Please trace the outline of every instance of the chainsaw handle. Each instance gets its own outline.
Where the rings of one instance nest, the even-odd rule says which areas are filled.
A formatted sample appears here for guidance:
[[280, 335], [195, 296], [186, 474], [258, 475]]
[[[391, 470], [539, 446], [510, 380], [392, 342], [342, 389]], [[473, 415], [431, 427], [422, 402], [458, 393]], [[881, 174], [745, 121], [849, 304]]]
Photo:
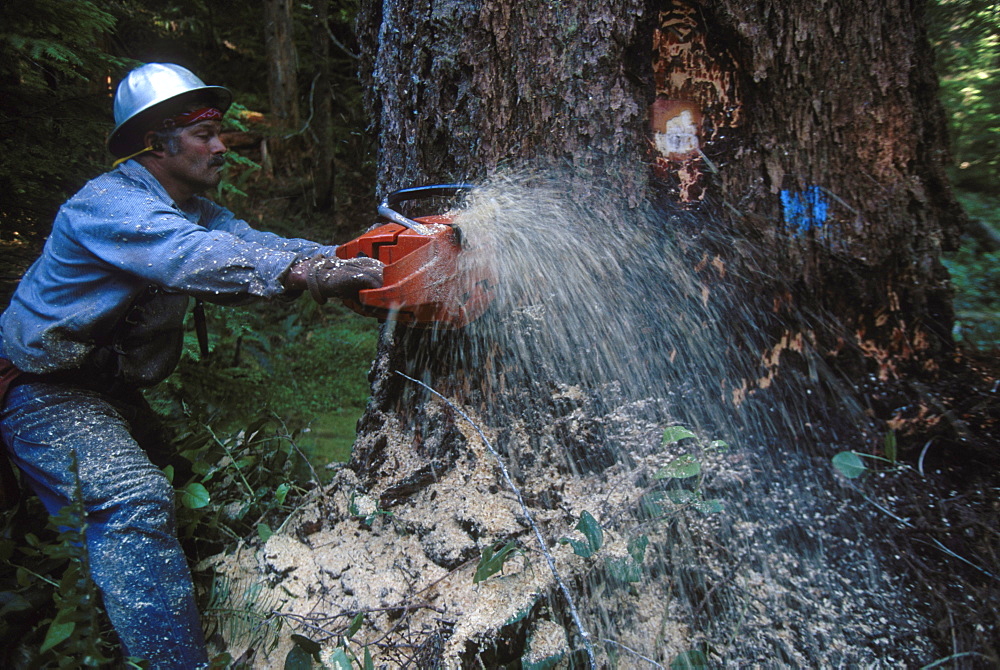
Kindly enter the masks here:
[[397, 190], [387, 195], [379, 207], [384, 207], [392, 208], [400, 203], [410, 200], [441, 196], [453, 196], [462, 191], [473, 189], [473, 184], [445, 184], [411, 187]]
[[388, 220], [411, 229], [420, 234], [427, 235], [432, 234], [425, 226], [402, 215], [393, 208], [400, 203], [411, 200], [442, 196], [452, 196], [462, 191], [474, 188], [471, 184], [441, 184], [406, 188], [395, 191], [387, 195], [378, 208], [379, 215]]

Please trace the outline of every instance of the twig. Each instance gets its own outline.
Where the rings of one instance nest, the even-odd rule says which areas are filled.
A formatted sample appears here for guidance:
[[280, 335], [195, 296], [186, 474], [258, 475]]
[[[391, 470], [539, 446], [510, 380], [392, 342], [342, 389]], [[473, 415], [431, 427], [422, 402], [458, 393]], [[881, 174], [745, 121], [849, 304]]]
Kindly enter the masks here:
[[[218, 438], [210, 426], [205, 425], [205, 428], [216, 443], [221, 446], [229, 458], [231, 463], [236, 470], [239, 477], [246, 489], [248, 494], [252, 498], [254, 495], [254, 490], [246, 478], [237, 460], [230, 449], [228, 445]], [[247, 440], [253, 436], [244, 436]]]
[[439, 614], [447, 614], [446, 610], [434, 606], [428, 603], [422, 603], [418, 604], [411, 604], [359, 609], [351, 613], [356, 616], [359, 613], [391, 612], [394, 611], [411, 611], [425, 609], [433, 611]]
[[307, 455], [301, 449], [293, 438], [284, 421], [280, 416], [273, 412], [272, 414], [282, 427], [283, 434], [278, 437], [285, 438], [306, 464], [316, 482], [320, 495], [321, 499], [326, 500], [326, 496], [323, 487], [323, 483], [321, 479]]
[[[329, 638], [334, 638], [341, 634], [341, 631], [335, 632], [330, 630], [320, 625], [310, 622], [309, 618], [289, 612], [284, 612], [272, 611], [272, 615], [296, 622], [298, 625], [326, 635]], [[343, 626], [340, 630], [346, 630], [348, 626]]]
[[[931, 538], [930, 542], [945, 553], [965, 563], [976, 570], [996, 581], [1000, 581], [1000, 578], [999, 578], [988, 571], [949, 549], [942, 543], [935, 539]], [[915, 541], [920, 541], [918, 537]]]
[[926, 454], [929, 448], [933, 442], [933, 437], [925, 444], [922, 450], [918, 460], [918, 471], [921, 476], [925, 476], [923, 468], [924, 460]]
[[356, 60], [361, 57], [351, 51], [341, 42], [337, 38], [327, 24], [326, 29], [329, 37], [331, 41], [347, 55], [351, 58]]
[[958, 658], [966, 656], [976, 656], [990, 660], [988, 656], [977, 652], [969, 651], [952, 654], [947, 657], [938, 660], [930, 664], [921, 667], [920, 670], [929, 670], [937, 667]]
[[630, 654], [649, 663], [657, 668], [666, 668], [663, 665], [643, 655], [637, 651], [619, 642], [606, 638], [602, 638], [601, 642], [614, 645], [626, 651]]
[[[949, 549], [942, 543], [936, 539], [930, 538], [931, 543], [945, 553], [965, 563], [976, 570], [996, 581], [1000, 581], [1000, 578], [969, 560], [963, 557]], [[914, 530], [919, 530], [911, 522], [896, 515], [881, 505], [872, 500], [856, 487], [852, 485], [852, 487], [864, 500], [892, 518], [907, 527]], [[920, 541], [920, 538], [916, 538], [915, 541]]]
[[303, 134], [306, 130], [310, 128], [314, 112], [314, 96], [316, 84], [319, 77], [319, 73], [313, 79], [310, 89], [309, 98], [309, 115], [301, 129], [295, 131], [283, 136], [281, 140], [286, 140], [299, 135]]
[[517, 497], [523, 514], [534, 532], [538, 543], [553, 576], [564, 596], [574, 622], [584, 642], [590, 663], [590, 668], [597, 669], [596, 657], [589, 634], [584, 627], [571, 594], [560, 576], [556, 567], [554, 559], [548, 550], [543, 536], [539, 527], [535, 522], [519, 489], [510, 476], [505, 464], [502, 458], [476, 423], [465, 413], [447, 398], [428, 385], [397, 370], [396, 374], [422, 387], [438, 397], [467, 421], [477, 432], [485, 445], [494, 457], [505, 480]]

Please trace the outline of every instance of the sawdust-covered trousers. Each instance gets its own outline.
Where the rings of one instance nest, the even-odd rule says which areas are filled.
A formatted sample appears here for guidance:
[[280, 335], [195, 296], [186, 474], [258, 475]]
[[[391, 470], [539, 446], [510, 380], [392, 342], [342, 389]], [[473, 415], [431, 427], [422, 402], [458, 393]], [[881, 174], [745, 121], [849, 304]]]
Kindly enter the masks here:
[[[207, 663], [204, 639], [194, 598], [191, 575], [176, 533], [174, 490], [161, 469], [154, 465], [137, 439], [148, 427], [149, 409], [138, 395], [113, 396], [71, 385], [31, 381], [13, 386], [0, 413], [0, 435], [12, 459], [52, 515], [81, 495], [86, 514], [86, 544], [93, 578], [102, 593], [104, 606], [121, 641], [125, 655], [149, 660], [153, 668], [193, 669]], [[78, 463], [79, 487], [71, 467], [74, 452]]]

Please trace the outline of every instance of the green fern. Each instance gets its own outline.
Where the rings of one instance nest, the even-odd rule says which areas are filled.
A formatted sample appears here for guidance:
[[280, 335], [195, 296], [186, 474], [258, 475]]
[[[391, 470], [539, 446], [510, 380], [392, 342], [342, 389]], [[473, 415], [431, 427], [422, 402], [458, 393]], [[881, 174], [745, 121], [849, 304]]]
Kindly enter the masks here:
[[279, 613], [282, 605], [278, 589], [268, 589], [257, 579], [234, 580], [218, 574], [213, 576], [208, 593], [208, 601], [203, 610], [203, 620], [206, 626], [206, 637], [210, 638], [218, 634], [231, 646], [245, 646], [270, 651], [277, 645], [284, 618]]

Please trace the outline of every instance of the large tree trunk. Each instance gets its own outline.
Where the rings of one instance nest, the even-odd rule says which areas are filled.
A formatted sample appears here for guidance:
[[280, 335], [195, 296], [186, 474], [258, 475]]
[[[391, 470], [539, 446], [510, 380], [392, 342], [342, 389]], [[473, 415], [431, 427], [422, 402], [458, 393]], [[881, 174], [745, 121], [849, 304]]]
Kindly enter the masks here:
[[[695, 0], [550, 2], [400, 0], [363, 3], [359, 31], [379, 147], [379, 192], [426, 182], [462, 180], [484, 184], [458, 216], [472, 256], [486, 247], [498, 272], [495, 307], [480, 321], [457, 333], [386, 325], [372, 375], [373, 393], [350, 464], [337, 481], [355, 502], [323, 509], [325, 531], [308, 540], [340, 576], [342, 592], [319, 572], [314, 576], [341, 607], [370, 614], [359, 640], [378, 643], [381, 662], [492, 668], [511, 661], [538, 668], [561, 657], [582, 666], [688, 663], [821, 665], [924, 664], [936, 659], [928, 613], [900, 606], [917, 587], [879, 554], [877, 510], [835, 476], [828, 458], [841, 449], [879, 449], [884, 429], [867, 397], [850, 392], [852, 382], [934, 371], [950, 348], [949, 285], [937, 257], [956, 236], [960, 215], [943, 178], [944, 133], [919, 3], [838, 0], [826, 2]], [[473, 574], [509, 541], [519, 548], [500, 574], [474, 584]], [[341, 553], [374, 568], [367, 579], [347, 568]], [[352, 514], [371, 528], [359, 537]]]
[[297, 59], [295, 49], [291, 0], [264, 0], [265, 40], [265, 48], [267, 52], [269, 101], [272, 113], [290, 126], [296, 127], [299, 122], [297, 71]]
[[313, 103], [312, 112], [313, 116], [311, 132], [315, 142], [314, 148], [316, 159], [313, 175], [314, 200], [316, 209], [326, 211], [332, 207], [334, 171], [333, 173], [332, 99], [330, 57], [329, 0], [319, 0], [313, 3], [315, 22], [312, 29], [311, 41], [317, 70], [311, 96]]
[[[667, 607], [656, 615], [689, 628], [688, 647], [719, 643], [701, 618], [709, 608], [720, 623], [748, 605], [722, 583], [742, 573], [738, 562], [761, 565], [761, 554], [786, 557], [789, 545], [754, 538], [759, 553], [725, 558], [689, 545], [746, 541], [730, 529], [708, 539], [693, 526], [654, 536], [632, 512], [652, 483], [637, 463], [670, 461], [671, 452], [657, 454], [656, 426], [680, 421], [782, 456], [752, 455], [758, 471], [807, 468], [818, 443], [845, 441], [857, 447], [876, 440], [879, 428], [865, 429], [864, 402], [847, 399], [842, 382], [934, 370], [950, 349], [951, 299], [939, 253], [956, 239], [962, 216], [944, 180], [945, 134], [918, 2], [667, 1], [655, 2], [401, 2], [365, 3], [359, 24], [379, 145], [379, 191], [448, 180], [487, 181], [507, 165], [545, 165], [578, 204], [590, 228], [552, 243], [583, 246], [583, 238], [603, 240], [603, 247], [644, 246], [649, 260], [632, 253], [612, 282], [639, 278], [630, 291], [603, 293], [606, 311], [574, 321], [576, 305], [549, 309], [540, 334], [517, 308], [480, 335], [445, 335], [386, 328], [370, 405], [351, 466], [382, 506], [421, 517], [425, 554], [448, 569], [479, 559], [483, 546], [515, 536], [530, 551], [532, 534], [484, 522], [494, 504], [531, 526], [531, 513], [500, 500], [471, 502], [484, 493], [463, 459], [487, 458], [461, 418], [396, 371], [427, 381], [482, 421], [551, 543], [588, 509], [618, 537], [620, 559], [630, 538], [652, 538], [658, 567], [673, 585], [662, 591], [643, 580], [638, 593], [686, 599], [688, 609]], [[547, 607], [535, 604], [533, 623], [559, 621], [580, 656], [623, 653], [618, 643], [664, 663], [686, 648], [677, 638], [659, 648], [646, 625], [614, 591], [615, 578], [567, 566], [581, 613], [552, 576]], [[771, 475], [763, 475], [730, 502], [750, 519], [767, 518], [767, 506], [822, 510], [815, 491], [802, 490], [761, 503]], [[767, 637], [718, 652], [731, 663], [762, 653], [796, 663], [822, 662], [802, 639], [787, 649]], [[500, 618], [465, 638], [464, 659], [523, 654], [487, 642], [491, 630], [517, 637]], [[601, 345], [614, 339], [641, 341], [643, 375], [615, 374], [616, 346], [602, 359]], [[842, 612], [842, 645], [855, 645], [866, 636], [863, 609], [886, 606], [841, 590], [841, 597], [865, 603], [857, 613]], [[572, 478], [629, 500], [618, 507], [572, 493]], [[826, 555], [801, 575], [816, 586], [826, 573], [858, 570]], [[667, 388], [685, 399], [654, 408], [640, 397]], [[904, 638], [920, 628], [921, 616], [912, 613], [889, 624]], [[464, 482], [460, 503], [452, 502], [450, 478]], [[829, 470], [822, 468], [809, 478], [829, 488]], [[743, 477], [731, 462], [717, 480]], [[618, 335], [614, 321], [644, 323]], [[517, 177], [489, 190], [500, 201], [504, 184], [522, 186]], [[429, 499], [437, 501], [439, 515], [424, 519]], [[555, 237], [559, 233], [539, 226], [527, 234]], [[677, 279], [664, 291], [661, 272]], [[536, 552], [532, 570], [547, 570]], [[577, 344], [554, 356], [563, 340]], [[856, 649], [844, 662], [864, 662]], [[832, 614], [802, 611], [793, 618]], [[679, 312], [688, 324], [672, 325]]]
[[[814, 333], [828, 349], [843, 339], [860, 347], [883, 378], [921, 366], [931, 367], [950, 346], [951, 314], [947, 278], [938, 260], [941, 250], [956, 240], [962, 216], [942, 175], [946, 140], [919, 2], [699, 2], [561, 3], [557, 12], [531, 2], [368, 3], [361, 25], [369, 40], [363, 72], [373, 79], [370, 100], [380, 139], [379, 183], [382, 191], [425, 181], [482, 178], [504, 161], [559, 157], [598, 170], [610, 163], [626, 167], [628, 196], [699, 205], [703, 226], [753, 243], [749, 265], [760, 264], [779, 280], [756, 288], [763, 305], [793, 306], [837, 317]], [[669, 153], [670, 137], [684, 131], [663, 132], [663, 124], [687, 109], [694, 144]]]

